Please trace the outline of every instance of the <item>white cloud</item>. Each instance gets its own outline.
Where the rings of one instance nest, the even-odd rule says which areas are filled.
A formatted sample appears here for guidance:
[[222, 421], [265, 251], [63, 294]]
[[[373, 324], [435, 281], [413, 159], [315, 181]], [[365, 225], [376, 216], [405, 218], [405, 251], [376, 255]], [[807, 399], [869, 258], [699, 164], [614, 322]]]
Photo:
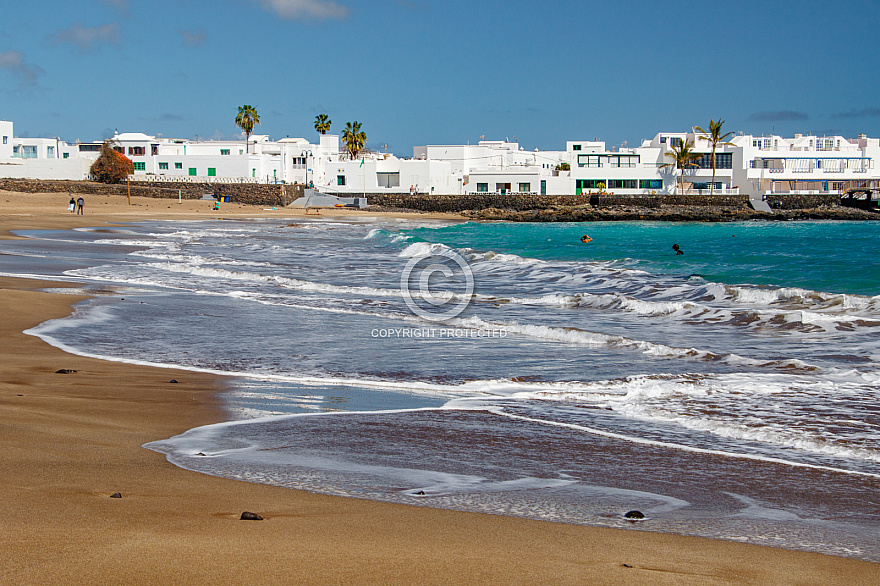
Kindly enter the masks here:
[[257, 0], [265, 10], [273, 11], [281, 17], [286, 19], [309, 18], [329, 19], [338, 18], [345, 18], [350, 14], [347, 7], [328, 0]]
[[17, 51], [8, 51], [6, 52], [0, 52], [0, 68], [9, 72], [20, 79], [23, 84], [35, 86], [39, 76], [43, 75], [44, 71], [40, 67], [27, 63], [23, 52]]
[[50, 37], [56, 44], [68, 43], [75, 46], [81, 50], [85, 51], [93, 48], [100, 43], [114, 43], [118, 41], [119, 35], [119, 25], [115, 23], [94, 27], [85, 27], [80, 23], [76, 23], [65, 29], [62, 30]]

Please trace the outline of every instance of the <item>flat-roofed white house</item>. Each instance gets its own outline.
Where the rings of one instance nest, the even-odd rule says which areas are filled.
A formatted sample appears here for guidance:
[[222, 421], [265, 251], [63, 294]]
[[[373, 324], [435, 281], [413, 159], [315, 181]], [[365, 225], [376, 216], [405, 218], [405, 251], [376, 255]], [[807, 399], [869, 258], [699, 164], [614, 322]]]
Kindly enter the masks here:
[[880, 176], [876, 167], [876, 162], [880, 156], [880, 139], [869, 138], [864, 135], [848, 140], [841, 136], [824, 137], [796, 134], [791, 140], [778, 136], [738, 136], [731, 140], [736, 146], [742, 158], [734, 168], [736, 180], [752, 194], [776, 194], [833, 192], [852, 187], [877, 187]]
[[0, 177], [30, 179], [82, 179], [88, 173], [88, 169], [97, 155], [90, 159], [81, 157], [75, 145], [71, 145], [57, 138], [37, 138], [15, 137], [13, 133], [14, 128], [12, 121], [0, 121]]

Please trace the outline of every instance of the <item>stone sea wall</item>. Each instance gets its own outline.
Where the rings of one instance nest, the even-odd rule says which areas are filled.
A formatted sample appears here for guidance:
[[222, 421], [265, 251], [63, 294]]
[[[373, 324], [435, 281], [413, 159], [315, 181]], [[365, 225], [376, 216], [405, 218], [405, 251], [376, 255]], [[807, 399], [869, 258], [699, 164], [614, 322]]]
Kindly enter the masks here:
[[[503, 195], [495, 193], [457, 195], [366, 193], [368, 201], [373, 208], [402, 209], [426, 212], [461, 213], [474, 217], [528, 221], [580, 221], [602, 219], [643, 218], [660, 214], [666, 219], [703, 220], [710, 218], [744, 218], [757, 216], [750, 208], [747, 195], [696, 194], [674, 195], [628, 195], [608, 193], [587, 193], [579, 195]], [[148, 182], [131, 182], [131, 195], [156, 198], [168, 198], [201, 199], [205, 194], [230, 196], [232, 202], [263, 206], [285, 206], [304, 195], [302, 185], [273, 185], [249, 183]], [[129, 188], [127, 184], [111, 185], [86, 181], [67, 181], [0, 179], [0, 190], [32, 193], [53, 192], [80, 194], [108, 194], [126, 196]], [[768, 198], [769, 205], [776, 211], [818, 210], [810, 213], [833, 216], [842, 214], [838, 194], [778, 194]]]
[[[230, 196], [232, 202], [254, 205], [284, 206], [298, 198], [303, 196], [303, 186], [242, 183], [227, 184], [182, 182], [147, 182], [137, 181], [130, 184], [130, 192], [132, 196], [163, 198], [201, 199], [205, 194]], [[113, 195], [128, 196], [129, 186], [125, 184], [109, 185], [97, 182], [8, 179], [0, 179], [0, 190], [30, 193], [54, 192], [77, 194]]]

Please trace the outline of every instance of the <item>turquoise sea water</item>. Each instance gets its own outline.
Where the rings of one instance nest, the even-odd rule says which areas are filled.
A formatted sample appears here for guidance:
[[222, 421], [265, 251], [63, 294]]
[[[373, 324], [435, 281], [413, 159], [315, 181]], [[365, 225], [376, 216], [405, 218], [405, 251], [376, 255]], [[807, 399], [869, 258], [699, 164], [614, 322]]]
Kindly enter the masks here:
[[[868, 295], [880, 295], [880, 222], [818, 222], [666, 223], [662, 222], [521, 223], [460, 224], [438, 229], [418, 229], [410, 232], [414, 237], [430, 242], [441, 242], [449, 246], [489, 250], [545, 260], [576, 261], [616, 261], [624, 267], [665, 274], [695, 274], [713, 282], [802, 288], [819, 291]], [[677, 243], [685, 254], [677, 257], [670, 248]], [[594, 239], [583, 245], [579, 239], [585, 233]]]
[[[338, 495], [584, 524], [717, 537], [880, 561], [880, 266], [875, 255], [880, 223], [787, 222], [783, 223], [667, 224], [648, 222], [569, 224], [444, 223], [385, 220], [342, 222], [322, 218], [313, 220], [151, 222], [116, 228], [29, 232], [30, 239], [0, 242], [0, 273], [76, 280], [97, 297], [78, 306], [71, 317], [42, 324], [29, 332], [72, 352], [110, 359], [213, 371], [231, 377], [225, 400], [229, 421], [149, 443], [176, 465], [200, 472]], [[451, 278], [433, 281], [433, 288], [461, 299], [463, 279], [445, 253], [461, 255], [472, 273], [475, 291], [462, 314], [438, 325], [404, 302], [402, 276], [415, 260], [450, 269]], [[634, 508], [648, 516], [635, 526], [621, 517]]]

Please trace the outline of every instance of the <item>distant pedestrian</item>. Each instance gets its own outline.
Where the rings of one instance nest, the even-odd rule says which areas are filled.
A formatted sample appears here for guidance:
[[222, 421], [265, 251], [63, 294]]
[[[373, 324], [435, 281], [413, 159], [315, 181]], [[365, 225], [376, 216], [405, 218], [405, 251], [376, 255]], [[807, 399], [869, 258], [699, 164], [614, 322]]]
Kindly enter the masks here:
[[69, 202], [69, 205], [68, 209], [70, 213], [74, 213], [76, 210], [76, 202], [73, 196], [71, 194], [71, 198]]
[[83, 215], [84, 201], [83, 197], [79, 197], [76, 201], [77, 207], [77, 215]]

